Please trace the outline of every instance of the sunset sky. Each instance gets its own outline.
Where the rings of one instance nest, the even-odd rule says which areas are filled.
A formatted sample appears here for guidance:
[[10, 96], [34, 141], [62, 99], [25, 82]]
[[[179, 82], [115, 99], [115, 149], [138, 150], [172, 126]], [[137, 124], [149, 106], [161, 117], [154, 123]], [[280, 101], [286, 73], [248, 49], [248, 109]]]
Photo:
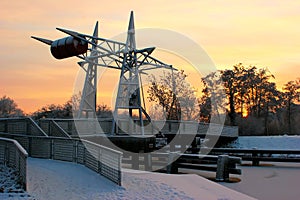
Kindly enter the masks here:
[[[218, 69], [230, 68], [241, 61], [245, 66], [252, 65], [259, 67], [268, 67], [271, 73], [275, 75], [277, 84], [280, 89], [288, 80], [294, 80], [299, 77], [300, 57], [300, 1], [264, 0], [241, 1], [233, 0], [222, 1], [214, 0], [194, 0], [184, 1], [180, 0], [128, 1], [104, 1], [100, 0], [86, 1], [69, 0], [65, 1], [49, 0], [40, 1], [38, 0], [18, 1], [1, 0], [0, 36], [1, 40], [0, 51], [0, 96], [6, 95], [14, 99], [20, 108], [29, 113], [51, 103], [62, 104], [69, 100], [73, 92], [74, 84], [79, 68], [77, 58], [71, 58], [63, 60], [57, 60], [51, 55], [48, 47], [30, 38], [31, 35], [38, 36], [54, 40], [66, 36], [54, 28], [61, 27], [92, 35], [94, 25], [96, 21], [100, 21], [100, 37], [110, 38], [127, 30], [129, 14], [132, 9], [135, 14], [135, 25], [137, 29], [146, 28], [168, 29], [184, 35], [199, 44], [207, 53], [213, 61]], [[107, 103], [109, 95], [98, 102]], [[113, 76], [118, 77], [118, 72], [112, 71]], [[170, 63], [176, 66], [177, 63]]]

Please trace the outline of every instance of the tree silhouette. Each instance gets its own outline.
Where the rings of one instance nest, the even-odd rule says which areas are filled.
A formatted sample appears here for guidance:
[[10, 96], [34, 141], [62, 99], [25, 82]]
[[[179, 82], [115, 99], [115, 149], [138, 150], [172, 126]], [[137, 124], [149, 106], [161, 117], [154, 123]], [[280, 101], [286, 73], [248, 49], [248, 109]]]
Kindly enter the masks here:
[[292, 107], [295, 102], [299, 102], [300, 88], [300, 80], [299, 78], [295, 81], [290, 81], [285, 84], [283, 88], [284, 93], [283, 98], [284, 96], [284, 103], [287, 108], [288, 118], [288, 131], [291, 135], [292, 131], [292, 122], [291, 124], [292, 118]]
[[150, 85], [147, 91], [149, 95], [148, 98], [150, 102], [156, 102], [162, 107], [164, 111], [165, 119], [170, 120], [181, 120], [181, 116], [185, 120], [193, 120], [198, 118], [197, 99], [195, 94], [196, 90], [186, 81], [187, 76], [183, 70], [172, 73], [171, 72], [163, 73], [160, 77], [156, 77], [153, 75], [149, 76]]
[[18, 107], [14, 100], [4, 95], [4, 96], [0, 98], [0, 117], [5, 118], [13, 117], [17, 117], [24, 116], [24, 112], [20, 109]]
[[229, 108], [228, 114], [230, 119], [231, 125], [236, 125], [236, 110], [235, 108], [237, 104], [236, 101], [235, 97], [238, 90], [237, 83], [238, 78], [236, 73], [232, 70], [223, 70], [225, 71], [221, 71], [221, 79], [222, 79], [225, 90], [225, 92], [228, 98]]
[[[204, 85], [204, 89], [202, 91], [202, 95], [200, 99], [199, 98], [200, 116], [200, 120], [207, 121], [205, 122], [224, 123], [220, 121], [221, 119], [221, 115], [225, 113], [225, 109], [227, 105], [223, 82], [222, 83], [221, 74], [218, 72], [212, 72], [206, 76], [201, 79]], [[211, 119], [216, 119], [212, 122]]]
[[[242, 63], [233, 66], [233, 69], [220, 70], [219, 73], [213, 72], [201, 79], [205, 86], [202, 92], [202, 96], [199, 100], [200, 112], [200, 119], [207, 121], [210, 117], [209, 113], [213, 111], [211, 99], [212, 95], [221, 94], [213, 83], [222, 82], [226, 97], [225, 105], [223, 105], [227, 110], [230, 125], [239, 125], [241, 133], [248, 132], [254, 132], [258, 134], [262, 133], [269, 134], [268, 130], [269, 124], [275, 120], [274, 116], [277, 115], [279, 110], [284, 106], [282, 103], [282, 92], [278, 91], [274, 82], [270, 81], [276, 78], [271, 74], [267, 68], [263, 68], [259, 69], [254, 66], [245, 67]], [[257, 123], [261, 124], [256, 126], [254, 124], [250, 126], [251, 123]], [[285, 107], [289, 107], [287, 103]]]
[[102, 103], [102, 104], [97, 105], [96, 109], [96, 113], [97, 117], [104, 118], [109, 118], [113, 116], [111, 108], [105, 104]]

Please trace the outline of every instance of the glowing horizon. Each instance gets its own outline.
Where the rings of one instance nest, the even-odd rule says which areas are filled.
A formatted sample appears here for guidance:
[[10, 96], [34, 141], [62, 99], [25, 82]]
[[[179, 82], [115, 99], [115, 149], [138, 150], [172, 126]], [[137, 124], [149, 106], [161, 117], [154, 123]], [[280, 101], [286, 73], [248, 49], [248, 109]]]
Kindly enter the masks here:
[[[299, 55], [300, 41], [300, 29], [298, 25], [300, 21], [300, 2], [292, 1], [254, 1], [244, 2], [232, 0], [224, 2], [220, 1], [213, 2], [207, 1], [190, 1], [186, 3], [179, 0], [165, 1], [153, 1], [148, 7], [141, 2], [132, 1], [128, 2], [111, 1], [103, 3], [94, 0], [86, 4], [74, 1], [43, 1], [17, 2], [4, 0], [0, 2], [2, 13], [0, 35], [2, 39], [0, 55], [1, 63], [0, 96], [5, 95], [15, 100], [19, 107], [27, 113], [31, 113], [48, 104], [62, 104], [69, 100], [73, 94], [74, 82], [79, 69], [77, 63], [80, 59], [73, 58], [62, 60], [57, 60], [51, 56], [48, 47], [30, 39], [31, 34], [50, 39], [55, 39], [67, 36], [55, 30], [56, 27], [62, 27], [84, 33], [91, 34], [96, 21], [100, 21], [100, 36], [110, 38], [127, 30], [130, 9], [135, 12], [135, 25], [137, 29], [146, 27], [167, 29], [177, 32], [190, 38], [203, 47], [214, 62], [218, 69], [231, 69], [233, 65], [242, 62], [245, 66], [254, 65], [260, 68], [267, 67], [276, 78], [276, 86], [280, 89], [284, 83], [299, 77], [299, 71], [300, 59]], [[111, 91], [105, 91], [105, 85], [98, 85], [101, 95], [99, 95], [98, 104], [104, 103], [110, 105], [111, 101], [110, 97]], [[115, 71], [110, 77], [106, 77], [104, 81], [109, 83], [113, 78], [118, 78], [119, 72]], [[164, 54], [160, 54], [160, 59], [167, 62], [169, 58], [164, 58]], [[182, 65], [179, 61], [174, 61], [178, 63], [168, 63], [175, 66]], [[193, 72], [189, 76], [194, 77]]]

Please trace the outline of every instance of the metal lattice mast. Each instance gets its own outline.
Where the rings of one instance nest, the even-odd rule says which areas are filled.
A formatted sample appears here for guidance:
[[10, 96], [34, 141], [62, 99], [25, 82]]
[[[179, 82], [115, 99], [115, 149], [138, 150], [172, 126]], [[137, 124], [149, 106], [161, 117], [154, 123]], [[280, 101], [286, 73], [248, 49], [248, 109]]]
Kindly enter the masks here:
[[[90, 56], [85, 59], [89, 62], [88, 63], [87, 67], [85, 67], [85, 63], [81, 62], [79, 62], [80, 67], [86, 72], [86, 75], [83, 89], [80, 103], [79, 110], [77, 116], [79, 118], [85, 117], [88, 118], [93, 117], [91, 118], [96, 118], [96, 110], [97, 88], [97, 69], [98, 59], [93, 57], [97, 57], [97, 40], [93, 39], [92, 42], [93, 42], [92, 47], [90, 52]], [[98, 22], [97, 22], [94, 29], [93, 37], [97, 38], [98, 36]]]
[[117, 95], [115, 107], [114, 112], [114, 119], [112, 127], [112, 133], [114, 133], [117, 121], [119, 120], [119, 110], [128, 110], [130, 119], [131, 122], [133, 115], [133, 110], [138, 110], [138, 114], [141, 130], [142, 135], [144, 135], [143, 118], [143, 113], [148, 117], [149, 117], [143, 108], [141, 104], [141, 94], [140, 85], [139, 68], [142, 63], [137, 63], [137, 54], [136, 47], [135, 34], [134, 19], [133, 12], [131, 12], [128, 29], [127, 36], [126, 46], [123, 55], [123, 61], [120, 76]]
[[96, 112], [97, 78], [97, 67], [106, 67], [120, 70], [120, 77], [114, 113], [115, 119], [112, 126], [112, 133], [115, 134], [116, 123], [121, 115], [118, 114], [119, 110], [128, 110], [129, 114], [128, 120], [132, 122], [133, 110], [138, 110], [139, 120], [141, 128], [141, 133], [144, 134], [143, 119], [142, 114], [150, 121], [152, 121], [142, 105], [142, 94], [140, 74], [150, 70], [163, 68], [168, 69], [175, 69], [170, 65], [168, 65], [152, 57], [151, 54], [156, 48], [152, 47], [141, 49], [136, 49], [135, 32], [133, 12], [131, 12], [127, 35], [127, 39], [126, 43], [120, 42], [98, 37], [98, 22], [97, 22], [92, 36], [77, 32], [60, 28], [56, 29], [69, 35], [68, 37], [59, 39], [54, 41], [49, 40], [32, 36], [34, 39], [51, 46], [51, 52], [54, 57], [58, 59], [62, 59], [75, 56], [83, 60], [78, 63], [86, 73], [86, 75], [79, 108], [77, 115], [78, 118], [86, 117], [87, 118], [96, 118]]

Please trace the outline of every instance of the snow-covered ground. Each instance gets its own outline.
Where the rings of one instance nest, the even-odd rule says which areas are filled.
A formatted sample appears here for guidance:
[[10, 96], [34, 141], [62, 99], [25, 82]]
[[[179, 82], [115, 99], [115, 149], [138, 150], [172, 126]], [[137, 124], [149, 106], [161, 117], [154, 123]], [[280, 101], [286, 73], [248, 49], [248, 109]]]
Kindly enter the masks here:
[[30, 158], [28, 161], [29, 165], [28, 178], [28, 189], [29, 193], [38, 199], [98, 199], [186, 199], [203, 199], [207, 200], [212, 199], [217, 200], [224, 199], [252, 199], [246, 196], [209, 181], [196, 175], [179, 175], [181, 176], [152, 173], [134, 173], [137, 171], [123, 171], [122, 187], [117, 186], [113, 183], [98, 175], [83, 166], [72, 163], [35, 159]]
[[300, 179], [300, 164], [280, 163], [272, 163], [258, 167], [248, 166], [241, 166], [243, 171], [242, 176], [239, 176], [242, 182], [234, 183], [215, 183], [194, 174], [176, 175], [160, 174], [129, 170], [123, 171], [123, 187], [118, 186], [106, 179], [85, 167], [74, 163], [40, 159], [28, 158], [28, 193], [4, 193], [0, 194], [0, 199], [19, 200], [29, 199], [30, 200], [52, 200], [95, 199], [152, 199], [180, 199], [227, 200], [236, 199], [240, 200], [255, 199], [248, 196], [263, 200], [280, 200], [284, 199], [295, 200], [299, 200], [300, 192], [298, 188], [298, 183]]
[[25, 199], [23, 198], [28, 198], [29, 196], [22, 188], [18, 181], [18, 178], [15, 171], [8, 167], [2, 164], [0, 166], [0, 199], [7, 199], [5, 198], [11, 199], [13, 196], [14, 198], [14, 199], [18, 198]]
[[288, 136], [284, 135], [282, 136], [240, 136], [235, 142], [231, 144], [231, 147], [236, 148], [244, 148], [249, 149], [247, 148], [270, 149], [300, 149], [300, 136]]
[[[195, 199], [212, 200], [255, 199], [253, 197], [264, 200], [272, 199], [273, 200], [286, 199], [297, 200], [300, 195], [300, 191], [298, 188], [298, 183], [300, 179], [300, 164], [292, 164], [276, 163], [271, 166], [270, 165], [257, 167], [241, 166], [242, 170], [241, 182], [237, 183], [214, 183], [196, 174], [174, 175], [162, 174], [128, 170], [123, 170], [122, 187], [118, 186], [87, 168], [79, 164], [51, 160], [28, 158], [27, 188], [29, 192], [21, 193], [14, 193], [13, 190], [18, 186], [12, 186], [11, 193], [0, 193], [0, 199], [8, 199], [13, 200], [17, 199], [44, 200], [69, 200], [78, 199], [82, 200], [87, 199], [91, 200], [98, 199], [128, 199], [132, 200], [137, 199]], [[275, 136], [273, 137], [240, 137], [236, 147], [241, 148], [250, 148], [255, 147], [263, 149], [300, 149], [300, 136]], [[0, 181], [4, 184], [4, 178], [8, 172], [4, 168], [0, 174]], [[12, 180], [15, 179], [12, 172], [8, 177]]]
[[10, 168], [4, 165], [0, 165], [0, 193], [24, 193], [24, 191], [21, 186], [18, 182], [16, 174], [16, 172]]
[[257, 167], [251, 166], [242, 166], [242, 175], [238, 177], [242, 180], [240, 182], [232, 184], [233, 183], [220, 183], [227, 187], [262, 200], [299, 200], [300, 198], [299, 179], [300, 181], [300, 163], [267, 163], [261, 162], [261, 166]]
[[[122, 187], [118, 186], [87, 168], [79, 164], [51, 160], [28, 158], [28, 182], [27, 186], [30, 197], [24, 199], [58, 200], [73, 200], [116, 199], [131, 199], [147, 199], [151, 200], [160, 199], [185, 199], [222, 200], [246, 200], [255, 199], [210, 181], [197, 175], [187, 174], [189, 175], [173, 175], [126, 170], [123, 171]], [[23, 199], [19, 194], [13, 197], [9, 197], [7, 193], [7, 196], [0, 196], [1, 200], [5, 198], [11, 199]]]

